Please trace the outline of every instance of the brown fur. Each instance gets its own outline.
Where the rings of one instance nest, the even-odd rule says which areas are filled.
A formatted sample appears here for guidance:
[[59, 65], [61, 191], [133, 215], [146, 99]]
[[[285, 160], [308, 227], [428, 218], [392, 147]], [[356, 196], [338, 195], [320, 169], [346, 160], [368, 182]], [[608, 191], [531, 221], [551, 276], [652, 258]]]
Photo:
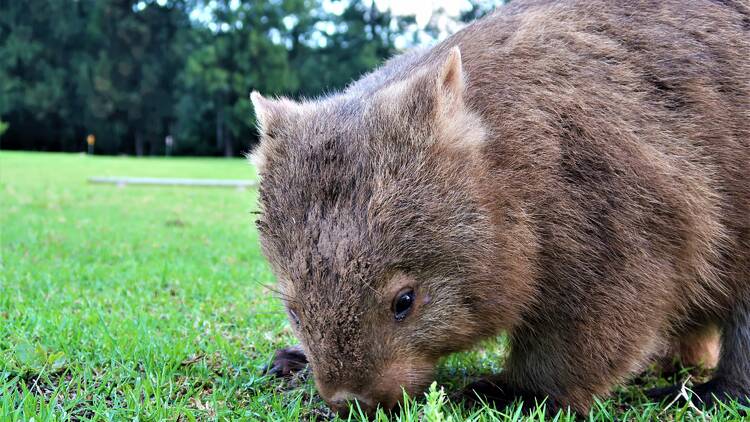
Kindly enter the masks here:
[[[586, 412], [594, 395], [604, 396], [668, 347], [716, 325], [722, 328], [722, 353], [713, 382], [695, 390], [706, 400], [713, 393], [741, 397], [750, 391], [750, 7], [747, 1], [569, 1], [518, 1], [475, 23], [433, 48], [400, 55], [337, 95], [299, 103], [253, 97], [263, 136], [255, 157], [260, 165], [262, 217], [258, 221], [263, 249], [277, 276], [287, 305], [301, 320], [293, 326], [312, 368], [320, 394], [339, 410], [354, 397], [367, 407], [395, 405], [403, 389], [416, 394], [430, 382], [436, 359], [506, 331], [512, 347], [502, 374], [468, 388], [501, 404], [515, 396], [549, 396], [554, 403]], [[406, 319], [396, 322], [391, 307], [395, 294], [405, 287], [413, 287], [418, 301]]]

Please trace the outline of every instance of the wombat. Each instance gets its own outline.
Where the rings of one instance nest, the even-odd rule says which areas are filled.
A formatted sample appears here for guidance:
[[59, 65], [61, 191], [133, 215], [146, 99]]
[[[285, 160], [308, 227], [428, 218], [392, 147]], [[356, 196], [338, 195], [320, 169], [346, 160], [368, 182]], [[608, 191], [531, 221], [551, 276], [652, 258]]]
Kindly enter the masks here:
[[437, 359], [506, 332], [511, 346], [501, 373], [466, 386], [465, 396], [502, 405], [519, 398], [587, 412], [595, 396], [603, 397], [670, 347], [721, 328], [721, 356], [711, 381], [693, 387], [694, 398], [708, 404], [727, 399], [747, 400], [750, 393], [750, 2], [695, 0], [514, 1], [429, 49], [412, 51], [394, 58], [339, 93], [303, 102], [252, 95], [262, 139], [253, 155], [259, 171], [261, 214], [257, 222], [262, 248], [274, 272], [299, 345], [277, 354], [276, 368], [290, 369], [309, 360], [319, 394], [338, 412], [355, 399], [364, 410], [397, 406], [403, 393], [418, 394], [431, 382]]

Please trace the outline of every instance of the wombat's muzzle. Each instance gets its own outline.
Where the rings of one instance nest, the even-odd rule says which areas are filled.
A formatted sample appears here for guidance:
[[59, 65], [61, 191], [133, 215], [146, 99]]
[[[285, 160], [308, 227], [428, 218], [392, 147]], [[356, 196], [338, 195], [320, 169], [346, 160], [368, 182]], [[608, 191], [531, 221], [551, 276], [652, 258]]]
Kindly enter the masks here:
[[355, 393], [343, 388], [341, 388], [329, 394], [322, 394], [324, 399], [335, 412], [342, 416], [346, 416], [349, 412], [350, 406], [356, 412], [360, 411], [364, 414], [372, 417], [379, 407], [387, 411], [391, 410], [398, 404], [399, 398], [395, 396], [381, 395], [377, 396], [370, 394]]
[[361, 396], [344, 390], [339, 390], [331, 396], [331, 398], [327, 401], [332, 409], [339, 414], [344, 416], [348, 413], [350, 404], [353, 404], [355, 409], [359, 408], [364, 413], [371, 416], [377, 408], [377, 403], [375, 403], [370, 399]]
[[415, 359], [401, 359], [384, 365], [385, 369], [381, 371], [377, 371], [378, 375], [372, 378], [362, 379], [355, 383], [349, 383], [340, 379], [327, 382], [316, 377], [316, 385], [320, 394], [333, 410], [342, 415], [346, 415], [350, 408], [350, 403], [355, 411], [360, 410], [364, 414], [373, 415], [378, 407], [388, 412], [394, 409], [402, 399], [405, 391], [410, 395], [420, 394], [431, 380], [434, 367], [434, 363]]

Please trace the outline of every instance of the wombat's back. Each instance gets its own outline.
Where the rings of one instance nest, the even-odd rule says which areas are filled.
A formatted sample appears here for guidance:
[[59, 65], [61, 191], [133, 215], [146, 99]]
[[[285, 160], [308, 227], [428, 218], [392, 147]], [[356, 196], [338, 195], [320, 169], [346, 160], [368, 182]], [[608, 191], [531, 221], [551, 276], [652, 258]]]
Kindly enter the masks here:
[[[598, 344], [596, 353], [635, 357], [633, 363], [663, 348], [662, 340], [676, 333], [678, 338], [713, 321], [736, 317], [750, 297], [750, 6], [748, 2], [698, 1], [634, 2], [604, 1], [520, 2], [459, 34], [441, 49], [457, 44], [461, 46], [467, 79], [467, 104], [481, 115], [490, 135], [483, 150], [490, 164], [487, 197], [496, 207], [498, 221], [518, 219], [528, 224], [538, 251], [536, 262], [539, 304], [523, 317], [532, 330], [514, 332], [518, 348], [527, 351], [509, 356], [507, 378], [522, 384], [529, 374], [512, 368], [536, 367], [556, 360], [547, 355], [536, 356], [528, 350], [561, 347], [528, 338], [552, 338], [559, 333], [580, 332], [584, 343], [570, 346], [572, 355], [587, 342]], [[592, 361], [559, 361], [560, 366], [571, 365], [570, 378], [581, 372], [592, 374], [609, 371]], [[607, 338], [622, 337], [618, 352], [607, 350]], [[722, 347], [729, 348], [736, 341], [727, 336]], [[591, 377], [586, 383], [608, 385]], [[548, 320], [549, 310], [555, 310], [553, 321]], [[589, 394], [572, 391], [570, 397]], [[726, 358], [725, 368], [735, 364]]]
[[586, 282], [585, 274], [606, 279], [605, 271], [617, 275], [633, 254], [648, 257], [623, 273], [634, 276], [614, 277], [613, 283], [631, 284], [634, 280], [652, 280], [669, 303], [652, 303], [667, 309], [700, 308], [733, 297], [729, 293], [750, 290], [750, 8], [748, 2], [680, 1], [636, 2], [600, 1], [570, 1], [566, 2], [520, 2], [470, 27], [439, 48], [461, 47], [467, 79], [467, 103], [483, 117], [491, 138], [484, 150], [496, 169], [490, 194], [501, 203], [511, 190], [535, 205], [543, 264], [553, 281], [579, 285]]

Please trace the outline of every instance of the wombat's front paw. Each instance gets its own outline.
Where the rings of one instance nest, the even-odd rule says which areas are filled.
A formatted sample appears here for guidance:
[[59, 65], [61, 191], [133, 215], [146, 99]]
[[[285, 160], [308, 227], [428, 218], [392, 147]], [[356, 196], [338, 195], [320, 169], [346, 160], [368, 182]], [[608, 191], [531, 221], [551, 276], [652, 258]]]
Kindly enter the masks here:
[[483, 402], [494, 404], [498, 409], [502, 409], [513, 403], [516, 398], [509, 387], [498, 380], [490, 378], [483, 378], [468, 385], [457, 395], [454, 398], [458, 400], [463, 400], [466, 404], [473, 405]]
[[549, 411], [555, 414], [559, 406], [552, 400], [530, 392], [510, 386], [495, 377], [481, 379], [466, 386], [457, 398], [462, 400], [469, 405], [474, 405], [480, 403], [492, 404], [499, 410], [503, 409], [517, 401], [522, 402], [525, 408], [531, 410], [535, 405], [545, 403]]
[[296, 372], [303, 370], [307, 367], [308, 361], [302, 349], [299, 345], [277, 350], [274, 357], [273, 361], [264, 369], [264, 373], [279, 377], [287, 377]]

